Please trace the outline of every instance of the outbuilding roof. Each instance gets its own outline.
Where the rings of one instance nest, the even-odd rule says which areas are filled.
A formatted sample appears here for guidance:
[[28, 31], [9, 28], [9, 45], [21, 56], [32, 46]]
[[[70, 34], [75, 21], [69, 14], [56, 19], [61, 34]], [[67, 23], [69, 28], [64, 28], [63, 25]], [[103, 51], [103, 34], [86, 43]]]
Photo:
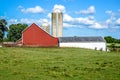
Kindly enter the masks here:
[[92, 36], [94, 37], [80, 37], [74, 36], [76, 37], [59, 37], [59, 42], [62, 42], [60, 43], [65, 42], [107, 42], [100, 36], [96, 37]]

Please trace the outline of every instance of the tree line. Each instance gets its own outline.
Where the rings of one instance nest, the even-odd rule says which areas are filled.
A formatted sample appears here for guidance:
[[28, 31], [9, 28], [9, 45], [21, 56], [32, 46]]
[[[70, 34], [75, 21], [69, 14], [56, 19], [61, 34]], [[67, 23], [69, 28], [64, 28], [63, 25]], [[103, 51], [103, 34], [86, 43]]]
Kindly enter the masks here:
[[8, 41], [16, 42], [18, 40], [22, 37], [22, 31], [29, 25], [25, 24], [17, 23], [19, 24], [12, 24], [9, 26], [8, 35], [7, 34]]
[[[10, 27], [7, 27], [7, 21], [5, 19], [1, 19], [0, 22], [0, 42], [7, 41], [15, 42], [21, 38], [22, 36], [22, 31], [26, 28], [27, 28], [28, 25], [26, 24], [17, 23], [19, 24], [12, 24], [8, 26]], [[7, 33], [7, 37], [4, 38], [5, 34], [6, 31]]]
[[104, 39], [105, 39], [107, 43], [120, 43], [120, 39], [117, 39], [110, 36], [105, 36]]
[[5, 19], [1, 19], [0, 22], [0, 42], [3, 41], [4, 35], [5, 35], [5, 31], [8, 31], [8, 29], [6, 25], [7, 25], [7, 21]]

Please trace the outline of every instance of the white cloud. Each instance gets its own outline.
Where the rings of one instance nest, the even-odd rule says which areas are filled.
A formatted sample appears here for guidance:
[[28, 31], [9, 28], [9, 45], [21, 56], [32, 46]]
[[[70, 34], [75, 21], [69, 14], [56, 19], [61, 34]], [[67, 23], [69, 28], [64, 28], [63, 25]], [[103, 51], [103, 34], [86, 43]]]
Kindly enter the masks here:
[[33, 23], [40, 24], [42, 23], [42, 19], [36, 20], [38, 19], [32, 19], [23, 18], [19, 21], [22, 23], [31, 24]]
[[110, 17], [111, 21], [117, 19], [115, 17], [115, 13], [113, 11], [109, 10], [108, 10], [104, 12], [110, 15]]
[[75, 21], [81, 23], [79, 24], [88, 25], [92, 25], [94, 22], [94, 20], [90, 20], [88, 17], [84, 18], [80, 17], [81, 18], [75, 18]]
[[51, 19], [51, 13], [48, 13], [47, 17]]
[[68, 22], [74, 21], [73, 20], [73, 19], [70, 15], [66, 14], [64, 14], [63, 17], [63, 21]]
[[116, 20], [116, 24], [119, 25], [120, 25], [120, 18]]
[[[53, 10], [57, 8], [61, 9], [62, 11], [63, 13], [64, 11], [63, 16], [63, 23], [64, 21], [63, 26], [66, 27], [68, 26], [69, 27], [75, 26], [74, 27], [76, 26], [85, 25], [90, 25], [94, 23], [94, 16], [89, 16], [84, 18], [80, 17], [74, 18], [67, 14], [67, 13], [64, 6], [62, 5], [56, 5], [58, 4], [54, 5], [54, 6]], [[95, 12], [95, 10], [94, 6], [90, 6], [88, 9], [89, 12], [91, 13]], [[51, 14], [50, 12], [47, 16], [47, 17], [51, 19]]]
[[19, 9], [20, 7], [21, 12], [26, 13], [44, 13], [44, 9], [42, 7], [38, 6], [36, 6], [32, 8], [26, 8], [26, 9], [21, 6], [18, 6]]
[[108, 26], [101, 24], [97, 22], [96, 22], [90, 26], [89, 27], [89, 28], [100, 29], [108, 28]]
[[42, 22], [47, 22], [48, 24], [48, 19], [44, 19], [46, 18], [42, 19]]
[[119, 18], [115, 20], [109, 19], [106, 20], [106, 25], [110, 28], [120, 28], [120, 18]]
[[88, 16], [88, 19], [93, 20], [95, 20], [94, 16]]
[[[54, 13], [54, 10], [58, 9], [57, 10], [59, 9], [60, 11], [61, 12], [65, 13], [66, 12], [65, 7], [66, 6], [55, 4], [52, 10], [53, 10]], [[47, 16], [47, 18], [51, 19], [51, 15], [52, 17], [51, 13], [48, 13]]]
[[66, 23], [80, 25], [92, 25], [94, 23], [94, 19], [92, 17], [92, 19], [88, 17], [83, 18], [83, 17], [74, 18], [67, 14], [64, 14], [63, 22], [64, 21]]
[[66, 12], [65, 7], [66, 6], [55, 4], [53, 10], [53, 11], [57, 9], [61, 9], [59, 10], [62, 11], [64, 14]]
[[111, 19], [107, 19], [106, 22], [107, 24], [111, 24], [112, 22], [112, 20]]
[[108, 28], [108, 26], [104, 23], [105, 24], [101, 23], [100, 23], [94, 19], [94, 16], [82, 17], [80, 17], [74, 18], [67, 14], [64, 14], [63, 23], [64, 21], [63, 26], [66, 27], [80, 27], [78, 28], [86, 27], [90, 28], [99, 29]]
[[[52, 10], [56, 9], [57, 8], [61, 9], [63, 13], [63, 26], [66, 27], [81, 27], [79, 28], [84, 27], [98, 29], [108, 28], [108, 24], [111, 23], [113, 18], [111, 19], [106, 20], [106, 22], [101, 22], [101, 23], [98, 21], [96, 21], [93, 15], [88, 15], [85, 17], [72, 17], [71, 15], [67, 14], [67, 12], [65, 8], [65, 6], [61, 5], [55, 4]], [[51, 26], [51, 13], [49, 13], [48, 12], [47, 19], [33, 19], [23, 18], [18, 21], [19, 20], [11, 20], [11, 22], [14, 21], [12, 22], [17, 22], [29, 24], [35, 23], [40, 25], [44, 22], [48, 22]], [[36, 9], [36, 7], [32, 8], [29, 8], [25, 9], [21, 6], [18, 7], [21, 8], [21, 11], [22, 9], [24, 13], [32, 13], [30, 12], [35, 13], [37, 13], [42, 12]], [[81, 10], [80, 13], [83, 14], [94, 14], [95, 12], [95, 8], [94, 6], [90, 6], [87, 10]], [[110, 14], [113, 12], [111, 11], [107, 11], [105, 12]], [[37, 11], [38, 11], [38, 12], [32, 12], [33, 10], [34, 9]], [[119, 20], [115, 22], [118, 23], [119, 23], [119, 21]], [[27, 12], [24, 12], [25, 11]]]
[[120, 28], [120, 18], [119, 18], [115, 21], [115, 25], [114, 28]]
[[120, 28], [120, 21], [119, 14], [119, 10], [116, 12], [111, 11], [113, 10], [107, 10], [106, 13], [111, 16], [106, 20], [107, 27], [108, 26], [110, 28]]
[[95, 7], [94, 6], [90, 6], [87, 10], [82, 10], [75, 12], [78, 14], [94, 14], [95, 12]]
[[104, 12], [108, 14], [112, 14], [114, 13], [110, 10], [106, 10], [108, 11], [106, 11]]
[[45, 19], [32, 19], [24, 18], [19, 19], [21, 20], [16, 19], [12, 19], [8, 20], [8, 24], [9, 23], [8, 25], [15, 24], [20, 23], [24, 23], [29, 25], [33, 23], [36, 23], [38, 25], [42, 25], [42, 23], [47, 22], [45, 23], [49, 23], [48, 19], [44, 18]]
[[[104, 26], [97, 22], [94, 21], [96, 20], [90, 20], [90, 19], [86, 17], [87, 18], [78, 17], [80, 18], [73, 18], [67, 14], [65, 15], [66, 17], [66, 19], [64, 19], [64, 21], [63, 26], [66, 27], [79, 27], [80, 28], [85, 27], [97, 29], [106, 28], [108, 28]], [[48, 19], [44, 18], [45, 19], [33, 19], [23, 18], [19, 20], [15, 19], [10, 19], [8, 22], [12, 24], [23, 23], [30, 24], [35, 23], [39, 25], [43, 25], [41, 24], [45, 22], [49, 23], [50, 26], [51, 24], [50, 20], [49, 22]], [[69, 19], [71, 20], [66, 20], [68, 19]]]
[[19, 21], [16, 19], [11, 19], [7, 22], [12, 23], [17, 23]]
[[74, 25], [67, 23], [63, 23], [63, 26], [66, 27], [76, 27], [76, 25]]

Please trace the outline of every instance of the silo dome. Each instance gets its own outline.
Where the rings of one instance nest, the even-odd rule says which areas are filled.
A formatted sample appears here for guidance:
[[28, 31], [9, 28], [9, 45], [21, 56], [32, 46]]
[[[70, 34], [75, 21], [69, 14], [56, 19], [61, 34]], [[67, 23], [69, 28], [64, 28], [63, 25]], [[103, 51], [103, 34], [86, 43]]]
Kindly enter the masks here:
[[61, 9], [57, 8], [53, 10], [53, 13], [61, 13], [62, 12]]
[[42, 26], [49, 26], [49, 23], [48, 22], [44, 22], [43, 21]]
[[43, 22], [41, 26], [42, 29], [48, 33], [50, 33], [50, 26], [48, 22]]

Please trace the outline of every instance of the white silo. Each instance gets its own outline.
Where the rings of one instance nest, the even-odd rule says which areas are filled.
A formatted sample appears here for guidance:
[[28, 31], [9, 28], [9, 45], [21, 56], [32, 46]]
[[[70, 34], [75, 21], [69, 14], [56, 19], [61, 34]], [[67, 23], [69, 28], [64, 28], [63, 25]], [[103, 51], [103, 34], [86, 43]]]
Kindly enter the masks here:
[[58, 9], [54, 9], [52, 13], [52, 36], [57, 37], [62, 37], [63, 33], [62, 31], [63, 25], [63, 15], [60, 9], [56, 8]]
[[43, 22], [41, 26], [41, 28], [45, 31], [50, 34], [50, 26], [48, 22]]

